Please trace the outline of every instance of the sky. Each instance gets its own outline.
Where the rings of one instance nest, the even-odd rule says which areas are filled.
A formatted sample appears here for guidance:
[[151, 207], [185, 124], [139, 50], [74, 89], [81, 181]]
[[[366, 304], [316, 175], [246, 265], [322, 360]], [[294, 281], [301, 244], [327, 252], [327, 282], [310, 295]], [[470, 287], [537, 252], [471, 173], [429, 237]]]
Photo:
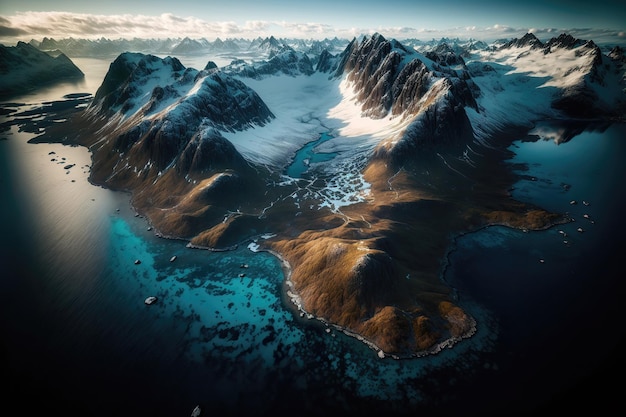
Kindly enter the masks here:
[[111, 0], [98, 1], [82, 0], [0, 0], [0, 42], [6, 45], [19, 41], [41, 40], [44, 36], [59, 39], [70, 37], [81, 38], [176, 38], [188, 36], [197, 39], [253, 38], [270, 36], [315, 39], [337, 37], [350, 39], [365, 34], [380, 33], [387, 38], [428, 40], [446, 37], [487, 40], [519, 37], [528, 32], [535, 33], [539, 39], [545, 40], [565, 32], [582, 39], [590, 39], [598, 43], [626, 44], [626, 11], [622, 0], [528, 0], [521, 2], [494, 0], [480, 0], [471, 2], [460, 0], [310, 0], [306, 2], [290, 0], [205, 0], [201, 2], [188, 0], [157, 0], [145, 1]]

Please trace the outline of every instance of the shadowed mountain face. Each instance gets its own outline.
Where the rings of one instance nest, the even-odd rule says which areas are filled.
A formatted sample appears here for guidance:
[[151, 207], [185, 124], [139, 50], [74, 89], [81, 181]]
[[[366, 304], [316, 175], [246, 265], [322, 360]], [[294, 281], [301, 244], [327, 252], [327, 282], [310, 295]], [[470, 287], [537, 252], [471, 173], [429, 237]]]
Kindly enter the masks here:
[[24, 42], [20, 42], [14, 47], [7, 47], [0, 44], [0, 99], [7, 98], [19, 93], [31, 90], [60, 81], [72, 79], [80, 79], [84, 77], [83, 73], [66, 55], [59, 53], [54, 57]]
[[[315, 71], [309, 58], [283, 46], [267, 61], [243, 65], [236, 63], [222, 70], [210, 64], [200, 71], [184, 67], [177, 59], [125, 53], [116, 58], [90, 106], [67, 123], [76, 134], [74, 141], [90, 147], [93, 153], [92, 181], [116, 189], [131, 190], [135, 209], [146, 215], [161, 235], [188, 239], [191, 245], [222, 249], [253, 239], [263, 248], [277, 253], [290, 265], [286, 271], [288, 294], [299, 310], [363, 337], [381, 353], [405, 357], [434, 353], [474, 333], [476, 321], [458, 306], [450, 288], [440, 278], [440, 268], [452, 235], [496, 223], [524, 229], [541, 229], [568, 220], [564, 215], [556, 214], [512, 200], [507, 193], [515, 178], [503, 163], [511, 137], [505, 133], [506, 123], [492, 132], [489, 147], [476, 142], [474, 122], [486, 112], [479, 99], [486, 93], [474, 81], [462, 57], [445, 45], [425, 55], [378, 34], [351, 42], [341, 54], [320, 53]], [[350, 91], [363, 119], [398, 121], [398, 127], [369, 148], [365, 157], [361, 151], [347, 154], [361, 162], [353, 164], [369, 186], [367, 198], [335, 210], [321, 204], [321, 196], [343, 171], [320, 176], [303, 186], [301, 180], [286, 181], [277, 167], [259, 166], [246, 159], [225, 136], [269, 125], [277, 119], [260, 96], [246, 84], [246, 79], [262, 80], [270, 76], [308, 77], [316, 71], [329, 74], [329, 82], [342, 81]], [[550, 43], [551, 52], [587, 46], [564, 39]], [[506, 47], [534, 51], [541, 46], [529, 38]], [[588, 92], [593, 78], [584, 79], [579, 88]], [[592, 56], [590, 69], [596, 68], [596, 80], [603, 74]], [[486, 66], [474, 72], [481, 76], [489, 72]], [[50, 137], [64, 137], [69, 134], [52, 131]], [[472, 147], [472, 161], [468, 164], [467, 151]], [[272, 236], [259, 242], [259, 236], [268, 233]]]
[[161, 233], [168, 236], [190, 238], [202, 230], [222, 220], [225, 212], [237, 210], [248, 195], [253, 196], [262, 189], [259, 176], [235, 148], [220, 132], [239, 131], [268, 123], [274, 116], [256, 93], [240, 81], [217, 71], [210, 65], [201, 71], [184, 67], [177, 59], [168, 57], [163, 59], [150, 55], [126, 53], [119, 56], [112, 64], [92, 103], [82, 116], [82, 121], [91, 127], [100, 126], [99, 141], [91, 142], [95, 138], [82, 136], [94, 153], [92, 173], [92, 181], [114, 188], [133, 191], [135, 208], [145, 213], [158, 225]]

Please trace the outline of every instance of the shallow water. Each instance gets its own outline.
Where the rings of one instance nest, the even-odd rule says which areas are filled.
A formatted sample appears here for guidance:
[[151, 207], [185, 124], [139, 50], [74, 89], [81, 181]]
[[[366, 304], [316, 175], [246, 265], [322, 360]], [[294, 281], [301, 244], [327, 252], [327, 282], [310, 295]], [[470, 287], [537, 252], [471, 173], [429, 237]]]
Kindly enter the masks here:
[[306, 172], [307, 172], [312, 164], [324, 162], [332, 160], [336, 155], [336, 153], [322, 153], [316, 152], [315, 148], [321, 144], [333, 138], [329, 133], [323, 132], [319, 138], [308, 143], [297, 151], [291, 164], [287, 167], [286, 172], [287, 175], [293, 178], [300, 178]]

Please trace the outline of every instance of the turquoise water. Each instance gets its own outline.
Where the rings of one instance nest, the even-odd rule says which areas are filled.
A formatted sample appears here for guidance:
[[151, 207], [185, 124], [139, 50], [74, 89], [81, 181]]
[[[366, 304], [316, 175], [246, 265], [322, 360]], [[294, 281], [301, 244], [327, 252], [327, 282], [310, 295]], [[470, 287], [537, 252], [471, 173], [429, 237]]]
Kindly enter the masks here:
[[317, 140], [312, 141], [308, 143], [303, 147], [297, 151], [291, 164], [287, 167], [286, 174], [293, 178], [301, 178], [303, 174], [309, 170], [311, 164], [326, 162], [331, 160], [338, 154], [334, 153], [326, 153], [316, 152], [314, 149], [324, 142], [325, 142], [334, 138], [328, 132], [323, 132]]

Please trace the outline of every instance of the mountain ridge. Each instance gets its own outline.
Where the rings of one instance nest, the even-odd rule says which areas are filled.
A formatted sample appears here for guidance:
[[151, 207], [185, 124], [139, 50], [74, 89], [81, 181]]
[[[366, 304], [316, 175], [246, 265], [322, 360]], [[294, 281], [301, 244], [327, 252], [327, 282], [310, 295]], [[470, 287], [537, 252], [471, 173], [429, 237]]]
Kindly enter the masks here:
[[0, 44], [0, 97], [8, 97], [62, 81], [72, 81], [84, 78], [84, 74], [64, 53], [59, 53], [54, 57], [24, 42], [19, 42], [13, 47], [6, 47]]

